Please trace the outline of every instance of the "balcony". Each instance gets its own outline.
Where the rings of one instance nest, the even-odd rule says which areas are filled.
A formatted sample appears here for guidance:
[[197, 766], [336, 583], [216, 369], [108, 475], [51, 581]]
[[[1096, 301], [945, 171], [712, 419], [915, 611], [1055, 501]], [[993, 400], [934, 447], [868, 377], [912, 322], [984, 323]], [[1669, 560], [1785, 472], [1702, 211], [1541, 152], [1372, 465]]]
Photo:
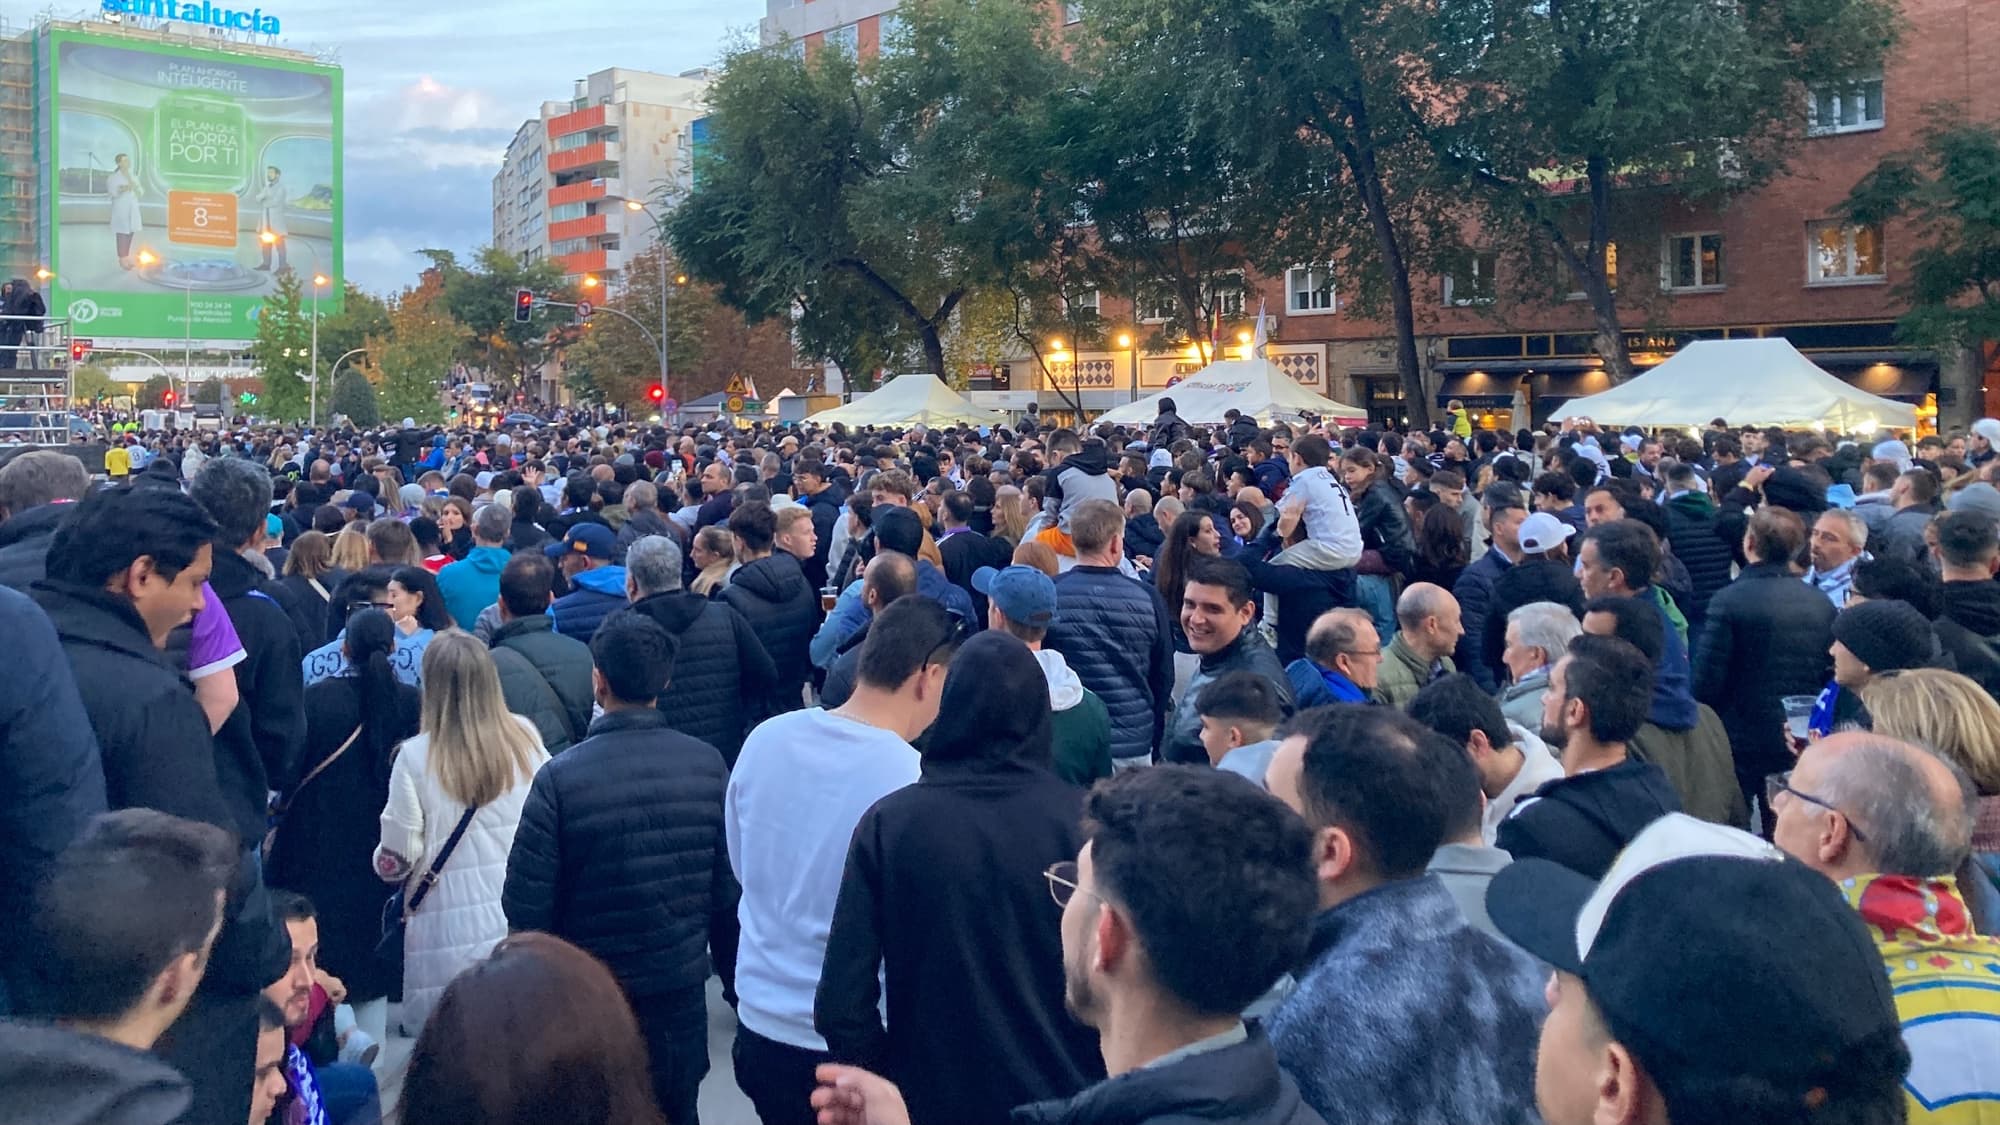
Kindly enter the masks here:
[[557, 260], [567, 276], [576, 276], [584, 274], [601, 274], [606, 270], [608, 251], [598, 249], [558, 257]]
[[604, 234], [607, 230], [607, 217], [602, 213], [550, 223], [548, 227], [548, 238], [552, 244], [570, 239]]
[[619, 142], [604, 142], [600, 141], [564, 151], [551, 152], [548, 157], [548, 168], [553, 173], [564, 173], [583, 169], [602, 164], [615, 164], [621, 159], [622, 153]]
[[606, 107], [600, 105], [561, 115], [548, 120], [548, 135], [551, 141], [565, 135], [604, 126]]
[[547, 202], [550, 207], [576, 202], [585, 202], [623, 196], [622, 182], [618, 177], [592, 179], [551, 188], [547, 196]]

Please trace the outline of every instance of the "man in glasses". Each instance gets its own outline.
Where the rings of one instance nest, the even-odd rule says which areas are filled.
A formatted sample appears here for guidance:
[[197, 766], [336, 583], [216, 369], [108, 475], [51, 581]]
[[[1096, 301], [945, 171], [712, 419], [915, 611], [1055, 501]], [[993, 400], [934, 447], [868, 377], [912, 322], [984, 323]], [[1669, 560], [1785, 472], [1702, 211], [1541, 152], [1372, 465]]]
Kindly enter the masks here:
[[1767, 778], [1768, 807], [1774, 811], [1776, 846], [1832, 879], [1875, 938], [1914, 1063], [1907, 1083], [1911, 1122], [1983, 1121], [2000, 1116], [2000, 940], [1977, 933], [1954, 875], [1970, 854], [1977, 795], [1965, 774], [1942, 758], [1901, 741], [1863, 732], [1839, 732], [1808, 745], [1791, 771]]
[[[1276, 1058], [1264, 1031], [1246, 1026], [1239, 1013], [1300, 959], [1317, 897], [1309, 861], [1310, 833], [1300, 820], [1246, 779], [1207, 767], [1166, 766], [1123, 772], [1096, 784], [1084, 803], [1084, 845], [1075, 862], [1052, 867], [1047, 876], [1060, 909], [1067, 1007], [1098, 1032], [1108, 1079], [1070, 1098], [1017, 1106], [1012, 1119], [1023, 1123], [1183, 1121], [1256, 1122], [1262, 1125], [1322, 1125]], [[820, 1087], [811, 1098], [822, 1125], [909, 1125], [909, 1113], [895, 1084], [860, 1068], [832, 1065], [819, 1068]]]

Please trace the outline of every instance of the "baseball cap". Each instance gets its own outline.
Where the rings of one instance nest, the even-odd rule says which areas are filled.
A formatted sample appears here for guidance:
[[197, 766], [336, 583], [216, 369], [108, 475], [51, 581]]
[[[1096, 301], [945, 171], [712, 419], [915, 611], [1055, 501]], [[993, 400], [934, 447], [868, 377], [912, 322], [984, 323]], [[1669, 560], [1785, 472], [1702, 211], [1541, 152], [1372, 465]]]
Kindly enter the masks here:
[[547, 556], [552, 559], [559, 558], [568, 553], [582, 554], [594, 559], [611, 559], [615, 552], [616, 536], [608, 527], [592, 522], [581, 522], [572, 526], [561, 541], [547, 545], [544, 549]]
[[1052, 578], [1037, 568], [1024, 565], [1010, 565], [1004, 568], [980, 567], [970, 576], [973, 589], [989, 598], [1010, 621], [1033, 628], [1046, 627], [1056, 618], [1056, 593]]
[[1903, 441], [1890, 439], [1875, 444], [1870, 451], [1870, 456], [1873, 460], [1894, 462], [1900, 471], [1906, 471], [1910, 468], [1913, 457], [1910, 449]]
[[1661, 817], [1633, 838], [1599, 883], [1550, 860], [1524, 857], [1495, 874], [1487, 893], [1488, 913], [1502, 934], [1551, 966], [1581, 978], [1607, 1026], [1669, 1097], [1684, 1082], [1749, 1074], [1803, 1098], [1838, 1088], [1845, 1079], [1836, 1062], [1852, 1051], [1890, 1043], [1902, 1033], [1880, 956], [1865, 925], [1831, 880], [1749, 833], [1676, 813]]
[[343, 503], [344, 507], [350, 510], [371, 515], [376, 511], [377, 507], [375, 499], [365, 491], [355, 490], [349, 494]]
[[1544, 553], [1573, 536], [1575, 532], [1574, 528], [1550, 513], [1536, 512], [1524, 519], [1518, 531], [1518, 541], [1523, 552], [1531, 555]]
[[1972, 433], [1979, 435], [1992, 445], [2000, 447], [2000, 419], [1988, 418], [1983, 418], [1973, 423], [1970, 428]]
[[1985, 481], [1977, 481], [1949, 495], [1944, 506], [1951, 511], [1975, 511], [2000, 520], [2000, 490]]

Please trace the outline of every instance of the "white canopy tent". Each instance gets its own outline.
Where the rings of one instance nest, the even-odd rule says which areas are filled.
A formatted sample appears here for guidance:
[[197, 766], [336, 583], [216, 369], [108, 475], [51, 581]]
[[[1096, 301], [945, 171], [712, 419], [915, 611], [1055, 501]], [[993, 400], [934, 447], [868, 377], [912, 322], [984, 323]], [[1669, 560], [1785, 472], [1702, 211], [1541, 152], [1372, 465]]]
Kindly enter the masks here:
[[979, 407], [954, 392], [932, 373], [914, 373], [898, 376], [874, 391], [843, 405], [813, 414], [805, 420], [822, 426], [837, 422], [852, 426], [882, 426], [945, 425], [962, 423], [996, 425], [1003, 424], [1006, 419], [1003, 413]]
[[1552, 417], [1559, 422], [1587, 418], [1602, 425], [1660, 427], [1699, 426], [1718, 416], [1737, 426], [1823, 427], [1846, 432], [1885, 428], [1907, 429], [1916, 426], [1915, 406], [1861, 391], [1817, 366], [1783, 338], [1702, 340], [1688, 344], [1658, 366], [1609, 391], [1572, 400]]
[[1225, 421], [1225, 412], [1233, 408], [1267, 426], [1279, 420], [1295, 420], [1308, 413], [1344, 423], [1366, 424], [1366, 410], [1332, 400], [1304, 387], [1266, 358], [1215, 361], [1185, 380], [1165, 390], [1106, 412], [1096, 420], [1125, 425], [1150, 423], [1157, 415], [1161, 398], [1172, 397], [1179, 417], [1190, 424], [1219, 424]]

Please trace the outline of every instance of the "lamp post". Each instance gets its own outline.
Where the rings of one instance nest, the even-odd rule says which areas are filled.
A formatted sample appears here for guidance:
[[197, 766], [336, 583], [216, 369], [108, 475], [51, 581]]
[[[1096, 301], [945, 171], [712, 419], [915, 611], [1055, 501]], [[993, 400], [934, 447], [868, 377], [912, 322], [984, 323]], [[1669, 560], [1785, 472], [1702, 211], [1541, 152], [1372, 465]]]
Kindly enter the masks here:
[[309, 418], [309, 425], [316, 427], [317, 423], [317, 329], [320, 316], [319, 309], [320, 290], [330, 282], [325, 275], [316, 272], [312, 278], [313, 292], [313, 320], [311, 334], [309, 378], [310, 395]]
[[1130, 402], [1137, 402], [1139, 397], [1139, 383], [1138, 358], [1135, 337], [1130, 333], [1121, 333], [1117, 338], [1117, 344], [1123, 350], [1127, 350], [1130, 360]]
[[[668, 288], [666, 238], [663, 222], [638, 200], [626, 199], [624, 205], [628, 211], [645, 216], [654, 227], [660, 301], [660, 312], [658, 333], [659, 349], [659, 374], [663, 403], [672, 397], [669, 389], [668, 318]], [[685, 274], [676, 274], [674, 284], [686, 284]]]

